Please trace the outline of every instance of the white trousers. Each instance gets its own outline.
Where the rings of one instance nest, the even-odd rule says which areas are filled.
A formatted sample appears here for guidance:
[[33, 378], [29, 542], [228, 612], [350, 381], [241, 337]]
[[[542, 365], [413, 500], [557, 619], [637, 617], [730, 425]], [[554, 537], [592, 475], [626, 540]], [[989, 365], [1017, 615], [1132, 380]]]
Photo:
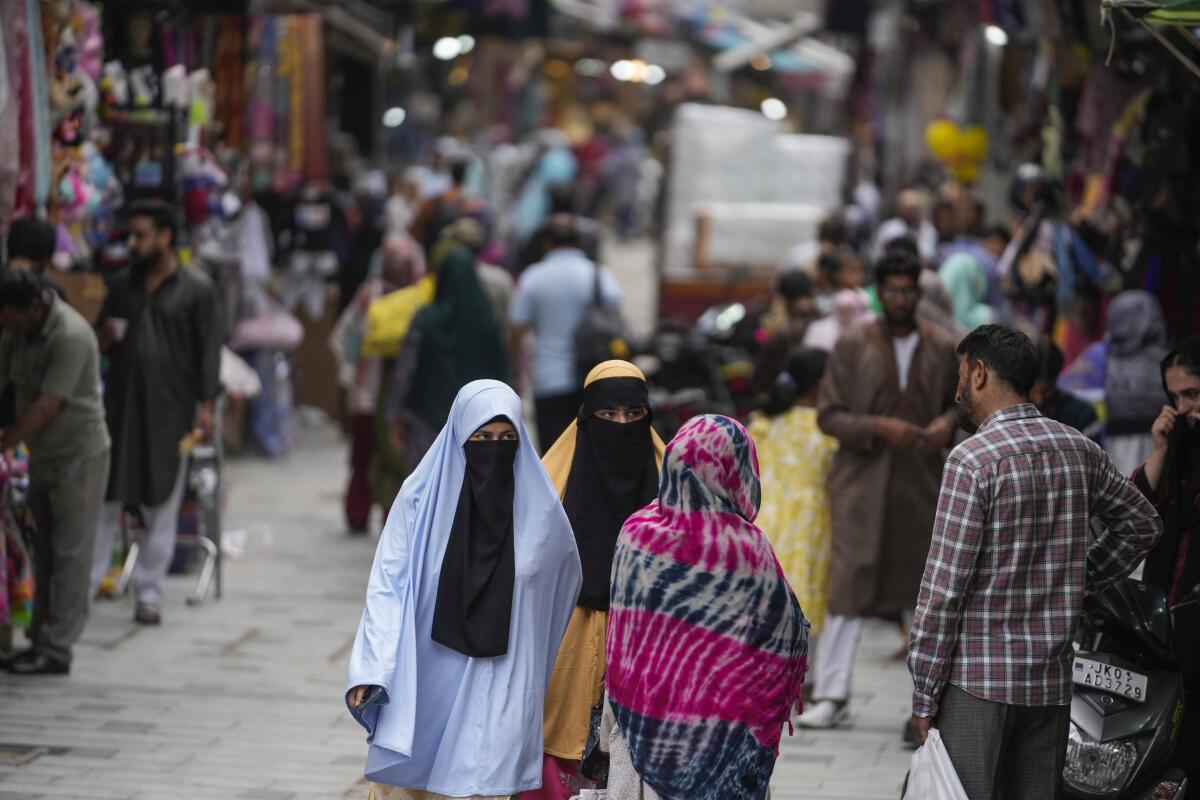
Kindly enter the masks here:
[[[162, 504], [154, 506], [141, 505], [140, 511], [143, 527], [139, 543], [139, 554], [133, 570], [132, 579], [136, 602], [140, 605], [160, 606], [163, 581], [169, 568], [175, 549], [177, 526], [188, 470], [188, 459], [181, 456], [179, 471], [170, 495]], [[119, 531], [122, 506], [119, 502], [106, 502], [102, 509], [96, 538], [91, 583], [91, 596], [95, 597], [101, 580], [111, 566], [113, 542]]]
[[845, 701], [849, 699], [854, 663], [865, 620], [861, 617], [827, 615], [818, 643], [814, 673], [814, 701], [825, 700]]

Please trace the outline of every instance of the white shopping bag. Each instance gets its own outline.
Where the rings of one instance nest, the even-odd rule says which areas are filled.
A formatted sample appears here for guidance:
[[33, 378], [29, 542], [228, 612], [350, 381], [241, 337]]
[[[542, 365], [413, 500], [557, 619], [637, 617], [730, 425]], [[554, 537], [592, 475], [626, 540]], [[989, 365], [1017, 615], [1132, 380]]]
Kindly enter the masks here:
[[967, 795], [956, 773], [938, 730], [931, 728], [925, 743], [913, 754], [905, 793], [904, 800], [969, 800]]

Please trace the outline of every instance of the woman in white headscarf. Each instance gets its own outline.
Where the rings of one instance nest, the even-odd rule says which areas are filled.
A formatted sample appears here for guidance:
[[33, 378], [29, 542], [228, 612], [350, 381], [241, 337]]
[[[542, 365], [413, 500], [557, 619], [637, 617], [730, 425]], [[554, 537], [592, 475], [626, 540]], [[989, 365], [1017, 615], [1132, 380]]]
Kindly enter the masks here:
[[382, 535], [368, 586], [366, 606], [351, 655], [346, 700], [352, 714], [368, 731], [369, 750], [365, 772], [376, 800], [427, 800], [440, 797], [505, 798], [541, 786], [543, 699], [557, 651], [581, 586], [581, 566], [570, 522], [526, 432], [520, 399], [506, 384], [486, 380], [470, 383], [458, 393], [445, 428], [401, 490]]

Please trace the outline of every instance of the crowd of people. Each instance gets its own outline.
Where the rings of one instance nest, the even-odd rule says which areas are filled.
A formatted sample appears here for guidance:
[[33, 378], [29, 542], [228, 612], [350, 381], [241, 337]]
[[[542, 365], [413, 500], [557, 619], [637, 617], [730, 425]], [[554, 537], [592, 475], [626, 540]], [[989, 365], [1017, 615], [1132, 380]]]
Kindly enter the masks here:
[[[1043, 219], [986, 227], [982, 206], [961, 186], [898, 195], [894, 216], [866, 225], [862, 206], [832, 214], [797, 263], [783, 270], [754, 325], [753, 411], [744, 421], [710, 413], [687, 420], [667, 444], [658, 434], [648, 380], [615, 335], [606, 359], [594, 358], [580, 332], [604, 336], [623, 297], [614, 275], [601, 265], [599, 225], [579, 214], [570, 151], [550, 140], [508, 209], [497, 210], [470, 188], [468, 161], [447, 158], [382, 194], [375, 180], [352, 207], [360, 217], [336, 270], [310, 254], [327, 249], [319, 225], [288, 233], [309, 243], [283, 265], [300, 303], [338, 283], [341, 312], [330, 340], [344, 392], [351, 467], [344, 508], [348, 530], [366, 533], [374, 506], [386, 513], [350, 664], [346, 703], [370, 736], [366, 771], [374, 798], [503, 797], [766, 798], [784, 725], [822, 730], [853, 724], [854, 662], [867, 617], [894, 622], [914, 680], [913, 717], [896, 724], [916, 744], [937, 726], [970, 798], [1055, 796], [1067, 746], [1072, 639], [1085, 595], [1136, 571], [1173, 606], [1187, 604], [1200, 584], [1200, 550], [1189, 545], [1200, 520], [1200, 346], [1194, 336], [1171, 346], [1166, 318], [1152, 293], [1129, 289], [1104, 304], [1104, 336], [1046, 314], [1061, 297], [1027, 261], [1041, 245]], [[54, 232], [35, 220], [12, 225], [0, 287], [0, 380], [12, 396], [2, 446], [28, 446], [38, 574], [30, 648], [5, 661], [13, 674], [65, 674], [124, 519], [140, 522], [140, 550], [132, 571], [137, 623], [158, 625], [191, 446], [216, 431], [225, 306], [214, 282], [178, 259], [175, 209], [145, 200], [128, 209], [131, 266], [114, 277], [94, 327], [70, 307], [48, 271]], [[1183, 720], [1175, 759], [1194, 770], [1199, 714]], [[247, 193], [240, 225], [271, 225], [272, 212]], [[299, 197], [299, 217], [327, 219], [320, 192]], [[1200, 669], [1194, 649], [1183, 654], [1190, 701]], [[515, 220], [500, 237], [497, 216]]]
[[[949, 187], [926, 220], [920, 194], [902, 193], [895, 216], [864, 237], [840, 213], [827, 220], [808, 264], [779, 273], [775, 295], [756, 319], [755, 410], [745, 426], [730, 417], [707, 415], [687, 421], [665, 448], [655, 432], [646, 378], [628, 361], [608, 361], [583, 377], [574, 334], [591, 308], [619, 305], [620, 290], [585, 248], [580, 219], [558, 208], [537, 233], [543, 255], [520, 274], [509, 308], [509, 353], [488, 358], [492, 381], [442, 385], [438, 419], [426, 418], [412, 473], [387, 517], [351, 662], [346, 703], [371, 735], [367, 771], [374, 797], [616, 797], [766, 797], [783, 724], [819, 730], [851, 724], [855, 656], [866, 617], [883, 617], [898, 625], [914, 682], [913, 711], [901, 734], [918, 745], [937, 726], [969, 798], [1057, 796], [1067, 749], [1073, 639], [1085, 597], [1145, 567], [1144, 580], [1177, 606], [1194, 596], [1199, 560], [1188, 542], [1194, 528], [1200, 380], [1195, 337], [1170, 350], [1164, 316], [1152, 294], [1130, 289], [1107, 303], [1105, 334], [1089, 345], [1078, 326], [1050, 324], [1043, 298], [1013, 289], [1038, 225], [984, 227], [982, 208], [962, 187]], [[542, 464], [506, 381], [520, 381], [532, 333], [532, 387]], [[1197, 717], [1182, 726], [1174, 761], [1194, 771]], [[478, 452], [493, 433], [512, 442], [485, 457]], [[1196, 659], [1185, 655], [1189, 697], [1195, 697]], [[544, 608], [530, 618], [535, 585]]]

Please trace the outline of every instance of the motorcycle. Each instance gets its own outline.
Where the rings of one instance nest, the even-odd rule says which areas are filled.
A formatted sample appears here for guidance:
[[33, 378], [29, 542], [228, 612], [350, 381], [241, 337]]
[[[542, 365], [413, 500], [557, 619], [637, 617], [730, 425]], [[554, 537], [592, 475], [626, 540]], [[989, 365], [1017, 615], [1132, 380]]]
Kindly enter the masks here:
[[735, 331], [748, 314], [742, 304], [734, 303], [709, 308], [691, 328], [668, 322], [662, 322], [649, 341], [639, 348], [637, 361], [646, 374], [651, 386], [651, 402], [656, 428], [663, 437], [669, 439], [687, 419], [700, 414], [713, 413], [745, 419], [752, 409], [748, 389], [753, 369], [753, 360], [748, 344]]
[[1065, 797], [1093, 800], [1183, 800], [1188, 793], [1188, 778], [1181, 770], [1168, 766], [1186, 713], [1198, 713], [1184, 706], [1184, 682], [1177, 648], [1175, 614], [1199, 602], [1194, 590], [1187, 601], [1170, 608], [1162, 589], [1128, 578], [1085, 599], [1084, 617], [1077, 643], [1072, 675], [1074, 686], [1063, 785]]

